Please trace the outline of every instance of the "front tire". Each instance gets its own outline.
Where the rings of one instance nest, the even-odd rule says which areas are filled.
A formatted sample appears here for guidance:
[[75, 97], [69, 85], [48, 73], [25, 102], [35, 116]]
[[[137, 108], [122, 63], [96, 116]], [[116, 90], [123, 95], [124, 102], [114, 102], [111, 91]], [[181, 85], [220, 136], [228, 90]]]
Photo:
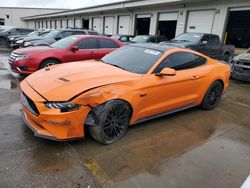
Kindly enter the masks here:
[[89, 131], [91, 136], [97, 141], [104, 144], [110, 144], [115, 142], [124, 136], [127, 132], [127, 131], [131, 116], [131, 111], [129, 106], [124, 101], [118, 100], [113, 100], [99, 106], [93, 111], [95, 119], [95, 125], [89, 125]]
[[209, 88], [206, 93], [200, 106], [202, 109], [207, 110], [211, 110], [218, 106], [219, 103], [222, 95], [223, 90], [223, 86], [221, 82], [219, 81], [215, 81]]
[[46, 60], [42, 63], [40, 67], [41, 69], [44, 68], [55, 65], [59, 63], [57, 60], [53, 59], [48, 59]]

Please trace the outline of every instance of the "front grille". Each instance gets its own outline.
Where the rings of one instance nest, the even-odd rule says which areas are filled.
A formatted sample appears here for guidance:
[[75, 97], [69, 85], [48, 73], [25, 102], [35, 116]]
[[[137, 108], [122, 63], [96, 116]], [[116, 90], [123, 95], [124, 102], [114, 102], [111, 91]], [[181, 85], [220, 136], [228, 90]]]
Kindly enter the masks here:
[[250, 62], [242, 62], [243, 65], [250, 66]]
[[32, 113], [37, 116], [39, 115], [39, 112], [35, 104], [28, 96], [23, 93], [21, 93], [21, 100], [24, 106]]
[[12, 62], [16, 60], [16, 58], [20, 55], [12, 52], [10, 56], [9, 57], [9, 61], [13, 61]]

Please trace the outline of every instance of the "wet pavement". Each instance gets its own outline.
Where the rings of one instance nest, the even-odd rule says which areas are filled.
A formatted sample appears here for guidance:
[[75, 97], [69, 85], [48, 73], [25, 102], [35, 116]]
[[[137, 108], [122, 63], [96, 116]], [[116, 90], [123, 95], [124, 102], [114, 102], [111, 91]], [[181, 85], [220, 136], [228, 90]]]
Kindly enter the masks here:
[[19, 92], [19, 83], [23, 78], [9, 72], [7, 62], [7, 54], [0, 52], [0, 156], [0, 187], [125, 187], [156, 187], [191, 188], [195, 187], [208, 188], [235, 188], [239, 188], [250, 173], [250, 85], [242, 82], [231, 81], [229, 90], [223, 98], [218, 108], [212, 111], [205, 111], [195, 108], [131, 127], [125, 137], [112, 145], [104, 146], [89, 138], [76, 141], [59, 143], [34, 137], [32, 132], [23, 123], [20, 114], [20, 106], [18, 102]]

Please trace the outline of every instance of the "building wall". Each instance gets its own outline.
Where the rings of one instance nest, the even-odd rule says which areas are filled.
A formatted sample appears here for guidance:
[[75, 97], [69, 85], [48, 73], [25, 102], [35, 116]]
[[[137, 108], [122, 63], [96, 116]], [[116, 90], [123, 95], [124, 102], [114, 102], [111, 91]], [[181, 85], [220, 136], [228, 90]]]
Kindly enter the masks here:
[[[149, 34], [153, 35], [157, 34], [158, 17], [159, 13], [168, 12], [178, 12], [177, 26], [176, 31], [176, 36], [186, 31], [188, 17], [189, 11], [200, 10], [214, 10], [214, 17], [212, 29], [211, 33], [217, 34], [223, 39], [225, 28], [227, 24], [228, 12], [230, 8], [235, 7], [245, 7], [250, 6], [250, 0], [221, 0], [219, 1], [204, 1], [189, 3], [184, 3], [173, 5], [162, 5], [158, 6], [154, 5], [148, 6], [142, 7], [144, 6], [134, 8], [126, 9], [113, 10], [111, 13], [111, 11], [91, 13], [86, 12], [83, 14], [78, 13], [76, 16], [73, 11], [71, 16], [68, 16], [62, 13], [62, 17], [58, 16], [54, 18], [36, 19], [36, 21], [49, 20], [58, 20], [65, 19], [65, 16], [69, 18], [66, 19], [83, 18], [90, 18], [90, 29], [93, 25], [93, 18], [97, 17], [101, 18], [101, 26], [100, 32], [102, 33], [104, 30], [104, 18], [107, 16], [113, 16], [114, 18], [113, 31], [115, 32], [112, 34], [116, 34], [118, 30], [118, 17], [122, 15], [127, 15], [131, 16], [129, 33], [126, 34], [135, 34], [135, 25], [136, 15], [141, 14], [151, 14], [150, 32]], [[35, 19], [27, 21], [29, 27], [34, 25]]]
[[[26, 22], [21, 20], [21, 17], [28, 16], [43, 14], [51, 13], [55, 12], [62, 11], [62, 9], [41, 9], [23, 8], [10, 8], [0, 7], [0, 18], [3, 18], [5, 21], [5, 25], [10, 26], [22, 27], [26, 27], [33, 28], [34, 26], [34, 22]], [[6, 17], [9, 16], [9, 18]]]

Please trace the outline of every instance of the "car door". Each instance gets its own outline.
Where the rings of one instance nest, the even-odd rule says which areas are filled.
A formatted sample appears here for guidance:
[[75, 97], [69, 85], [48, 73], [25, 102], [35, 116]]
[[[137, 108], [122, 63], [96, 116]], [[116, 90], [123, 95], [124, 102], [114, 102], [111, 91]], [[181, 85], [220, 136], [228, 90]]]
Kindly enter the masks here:
[[97, 39], [99, 44], [99, 49], [98, 47], [97, 54], [98, 58], [96, 59], [101, 59], [103, 57], [107, 54], [111, 52], [120, 47], [120, 46], [113, 41], [114, 40], [108, 39]]
[[98, 45], [97, 40], [94, 38], [83, 38], [75, 44], [73, 46], [78, 46], [79, 50], [75, 51], [72, 51], [71, 49], [72, 47], [68, 49], [67, 54], [65, 58], [68, 62], [73, 61], [78, 61], [94, 59], [98, 59], [98, 55], [97, 51]]
[[211, 40], [210, 45], [211, 57], [214, 58], [219, 58], [221, 52], [220, 41], [219, 36], [214, 35], [210, 37], [210, 42]]
[[[143, 102], [143, 106], [144, 112], [141, 113], [148, 117], [166, 112], [167, 112], [181, 108], [185, 108], [190, 107], [196, 105], [197, 100], [200, 96], [200, 91], [204, 88], [203, 83], [208, 73], [208, 69], [206, 67], [206, 59], [200, 56], [198, 56], [192, 53], [182, 52], [177, 52], [172, 54], [171, 54], [164, 60], [159, 65], [154, 71], [152, 75], [146, 75], [144, 87], [142, 90]], [[176, 76], [156, 76], [155, 73], [159, 73], [165, 67], [172, 68], [176, 70]]]
[[209, 35], [204, 35], [201, 39], [199, 44], [197, 48], [197, 51], [206, 55], [211, 56], [210, 43], [210, 39]]

